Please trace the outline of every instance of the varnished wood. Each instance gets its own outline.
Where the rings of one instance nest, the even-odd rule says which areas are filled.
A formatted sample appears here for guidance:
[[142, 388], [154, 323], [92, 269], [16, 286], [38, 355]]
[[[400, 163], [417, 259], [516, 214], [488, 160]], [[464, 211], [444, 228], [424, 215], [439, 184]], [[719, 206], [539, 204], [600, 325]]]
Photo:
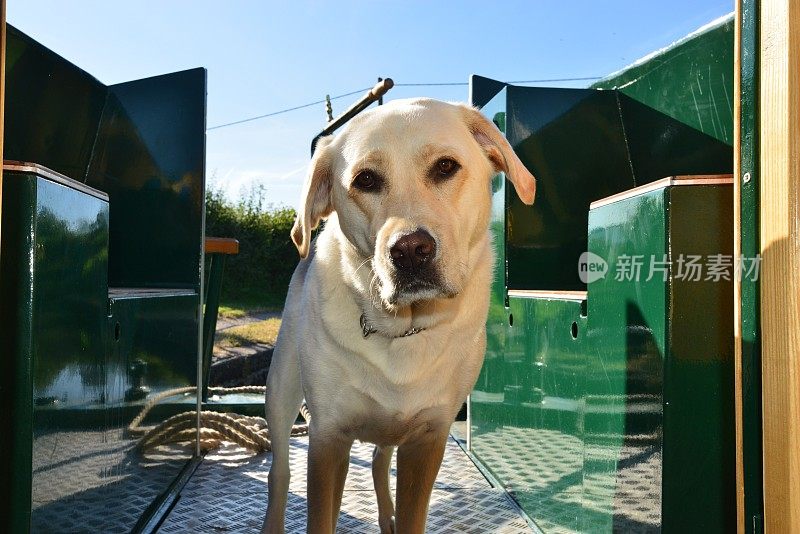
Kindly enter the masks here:
[[639, 195], [670, 186], [681, 186], [729, 184], [732, 183], [733, 177], [729, 174], [719, 174], [717, 175], [683, 175], [666, 177], [643, 185], [626, 190], [616, 194], [593, 201], [590, 205], [590, 210]]
[[230, 255], [236, 255], [239, 251], [239, 242], [237, 239], [229, 238], [207, 237], [205, 239], [205, 254], [212, 254], [216, 253]]
[[[736, 459], [736, 512], [737, 534], [744, 534], [745, 530], [744, 520], [745, 496], [744, 490], [743, 429], [743, 417], [742, 346], [742, 288], [740, 278], [734, 277], [734, 311], [732, 319], [734, 323], [734, 391]], [[734, 32], [734, 97], [733, 101], [734, 137], [734, 177], [734, 207], [733, 211], [734, 257], [741, 257], [741, 179], [742, 175], [741, 152], [741, 44], [742, 0], [736, 0]]]
[[29, 173], [38, 175], [51, 181], [108, 202], [109, 198], [108, 194], [57, 172], [41, 165], [35, 163], [15, 161], [3, 161], [2, 167], [5, 172]]
[[759, 27], [760, 35], [759, 104], [760, 162], [760, 243], [762, 258], [760, 284], [762, 387], [764, 506], [765, 532], [800, 532], [800, 69], [800, 2], [793, 0], [762, 0], [760, 4]]
[[508, 289], [508, 297], [527, 298], [558, 299], [563, 300], [577, 300], [579, 301], [587, 299], [587, 291], [534, 290], [526, 290]]

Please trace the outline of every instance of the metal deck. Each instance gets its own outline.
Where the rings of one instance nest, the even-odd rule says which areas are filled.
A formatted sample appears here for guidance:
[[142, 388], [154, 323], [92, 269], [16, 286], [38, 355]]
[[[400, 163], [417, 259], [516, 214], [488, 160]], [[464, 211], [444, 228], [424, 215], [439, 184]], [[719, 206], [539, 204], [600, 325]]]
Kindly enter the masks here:
[[[167, 534], [195, 532], [224, 533], [257, 533], [262, 525], [267, 503], [267, 480], [271, 459], [270, 453], [253, 456], [243, 449], [229, 445], [207, 455], [183, 490], [177, 503], [160, 528], [159, 533]], [[427, 533], [481, 533], [517, 534], [534, 532], [503, 489], [492, 487], [452, 436], [448, 442], [444, 460], [435, 485], [430, 504]], [[377, 510], [371, 475], [372, 444], [356, 442], [352, 448], [350, 464], [337, 531], [344, 533], [378, 533]], [[306, 469], [308, 437], [292, 438], [291, 468], [292, 472], [286, 527], [287, 534], [306, 533]], [[394, 488], [396, 467], [393, 461], [391, 481]]]

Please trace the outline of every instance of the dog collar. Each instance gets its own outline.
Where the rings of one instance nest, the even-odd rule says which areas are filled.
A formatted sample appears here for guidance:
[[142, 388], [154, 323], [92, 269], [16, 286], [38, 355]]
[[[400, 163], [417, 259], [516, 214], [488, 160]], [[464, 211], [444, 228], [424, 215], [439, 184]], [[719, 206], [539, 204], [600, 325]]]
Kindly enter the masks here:
[[[371, 326], [368, 322], [364, 313], [362, 313], [360, 317], [360, 325], [362, 329], [362, 334], [364, 338], [368, 338], [370, 334], [379, 332], [378, 330]], [[408, 337], [418, 333], [425, 330], [425, 328], [416, 328], [416, 327], [409, 330], [398, 336], [387, 336], [385, 337], [396, 338]]]

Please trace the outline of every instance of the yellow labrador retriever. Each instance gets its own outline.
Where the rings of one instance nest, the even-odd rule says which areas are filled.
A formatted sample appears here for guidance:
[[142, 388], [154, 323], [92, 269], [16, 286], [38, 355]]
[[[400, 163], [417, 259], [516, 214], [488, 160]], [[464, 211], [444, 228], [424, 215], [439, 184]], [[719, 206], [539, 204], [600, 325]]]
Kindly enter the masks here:
[[[474, 384], [482, 364], [486, 342], [485, 328], [493, 263], [489, 230], [491, 177], [502, 170], [508, 176], [524, 203], [533, 203], [536, 183], [494, 124], [472, 107], [426, 99], [396, 100], [357, 116], [339, 135], [321, 139], [312, 160], [292, 238], [303, 258], [292, 277], [267, 382], [266, 411], [274, 455], [269, 475], [268, 506], [263, 533], [283, 533], [289, 483], [289, 434], [304, 396], [311, 414], [307, 477], [308, 533], [323, 534], [335, 532], [353, 440], [358, 439], [376, 444], [372, 468], [382, 533], [414, 534], [424, 532], [429, 498], [441, 463], [451, 423]], [[397, 446], [396, 510], [389, 487], [390, 461]], [[312, 230], [326, 217], [324, 228], [312, 243]]]

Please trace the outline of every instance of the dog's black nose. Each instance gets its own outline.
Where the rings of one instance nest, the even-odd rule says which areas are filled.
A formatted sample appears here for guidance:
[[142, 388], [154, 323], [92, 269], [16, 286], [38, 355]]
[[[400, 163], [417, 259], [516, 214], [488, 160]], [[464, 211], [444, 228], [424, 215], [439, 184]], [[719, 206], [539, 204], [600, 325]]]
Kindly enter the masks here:
[[416, 270], [428, 262], [434, 256], [436, 249], [436, 243], [432, 236], [427, 232], [423, 230], [418, 230], [414, 232], [400, 237], [390, 249], [390, 254], [394, 265], [399, 269], [406, 271]]

